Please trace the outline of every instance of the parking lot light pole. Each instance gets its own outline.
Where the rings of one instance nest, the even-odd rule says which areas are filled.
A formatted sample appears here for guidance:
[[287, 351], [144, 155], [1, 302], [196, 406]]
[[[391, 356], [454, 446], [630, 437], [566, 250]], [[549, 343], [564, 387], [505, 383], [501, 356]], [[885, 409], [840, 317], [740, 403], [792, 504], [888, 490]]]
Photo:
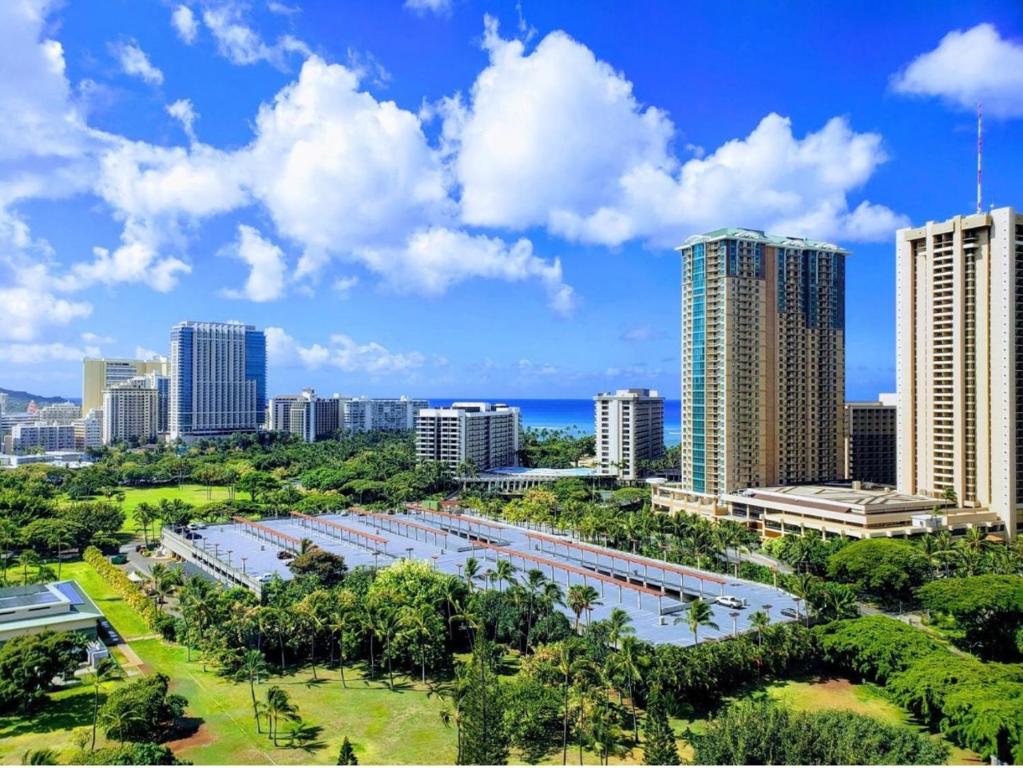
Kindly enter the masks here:
[[738, 611], [732, 611], [729, 615], [731, 616], [733, 625], [733, 631], [732, 633], [733, 637], [737, 636], [737, 619], [740, 614]]

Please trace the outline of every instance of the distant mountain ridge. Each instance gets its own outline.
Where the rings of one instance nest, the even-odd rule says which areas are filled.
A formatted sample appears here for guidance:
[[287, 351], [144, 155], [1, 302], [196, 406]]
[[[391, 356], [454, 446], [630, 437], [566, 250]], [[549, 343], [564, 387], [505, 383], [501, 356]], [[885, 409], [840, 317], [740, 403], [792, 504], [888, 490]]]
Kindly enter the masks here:
[[73, 398], [57, 396], [48, 397], [35, 394], [24, 391], [12, 390], [0, 387], [0, 394], [7, 394], [7, 413], [25, 412], [29, 402], [34, 400], [38, 406], [63, 402], [71, 402], [80, 403], [80, 398]]

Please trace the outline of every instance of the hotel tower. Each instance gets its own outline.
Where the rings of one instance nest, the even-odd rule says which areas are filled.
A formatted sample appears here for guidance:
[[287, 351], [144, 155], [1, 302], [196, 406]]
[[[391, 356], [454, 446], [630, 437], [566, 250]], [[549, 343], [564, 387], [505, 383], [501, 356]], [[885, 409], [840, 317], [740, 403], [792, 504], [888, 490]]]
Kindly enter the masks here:
[[1023, 450], [1023, 217], [1008, 207], [900, 230], [897, 234], [897, 377], [898, 398], [897, 479], [900, 492], [941, 495], [951, 490], [960, 506], [988, 509], [1002, 522], [994, 527], [1011, 537], [1023, 529]]
[[841, 477], [844, 422], [844, 303], [846, 251], [832, 244], [791, 237], [775, 237], [756, 230], [729, 228], [690, 237], [678, 249], [682, 260], [681, 399], [682, 439], [681, 487], [696, 497], [714, 497], [743, 488], [826, 481]]

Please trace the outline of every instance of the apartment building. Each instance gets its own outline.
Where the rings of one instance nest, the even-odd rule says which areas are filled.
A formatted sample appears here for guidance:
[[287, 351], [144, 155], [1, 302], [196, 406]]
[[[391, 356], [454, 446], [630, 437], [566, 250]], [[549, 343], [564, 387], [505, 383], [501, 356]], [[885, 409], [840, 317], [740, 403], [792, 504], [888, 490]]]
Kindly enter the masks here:
[[477, 471], [483, 472], [492, 468], [517, 465], [520, 436], [520, 409], [501, 404], [493, 404], [482, 402], [457, 402], [446, 408], [426, 408], [419, 410], [415, 423], [417, 459], [421, 461], [441, 461], [456, 469], [465, 461], [471, 461]]
[[364, 432], [376, 430], [395, 431], [410, 431], [416, 428], [416, 417], [421, 410], [429, 407], [429, 401], [402, 396], [398, 398], [368, 398], [364, 397], [346, 398], [343, 404], [345, 429], [351, 432]]
[[897, 396], [893, 394], [880, 394], [878, 401], [846, 402], [845, 407], [844, 479], [892, 487], [896, 484], [896, 409]]
[[70, 424], [62, 424], [38, 422], [18, 423], [13, 426], [9, 435], [4, 438], [4, 447], [6, 453], [19, 453], [31, 451], [55, 451], [74, 450], [76, 445], [74, 426]]
[[237, 432], [256, 431], [262, 426], [266, 409], [266, 335], [252, 326], [243, 324], [186, 321], [172, 327], [170, 342], [170, 372], [168, 422], [169, 438], [190, 440], [197, 437], [227, 435]]
[[75, 448], [79, 451], [84, 451], [90, 448], [97, 448], [103, 446], [103, 411], [94, 409], [90, 411], [83, 417], [74, 421], [75, 441]]
[[114, 385], [105, 391], [102, 411], [103, 435], [103, 444], [109, 444], [119, 442], [146, 444], [156, 441], [159, 425], [159, 395], [154, 375], [136, 377]]
[[81, 408], [81, 413], [86, 414], [91, 410], [102, 409], [104, 391], [114, 385], [136, 377], [152, 373], [162, 376], [168, 376], [169, 362], [163, 358], [156, 358], [149, 360], [122, 358], [84, 358], [83, 363], [83, 390]]
[[836, 245], [799, 238], [770, 236], [761, 231], [729, 228], [691, 237], [678, 249], [682, 262], [682, 453], [681, 486], [694, 496], [710, 499], [740, 488], [833, 480], [842, 473], [844, 382], [845, 251]]
[[1012, 538], [1023, 529], [1023, 451], [1020, 444], [1023, 433], [1023, 216], [1008, 207], [899, 230], [896, 237], [897, 373], [898, 402], [897, 453], [897, 482], [900, 492], [953, 496], [962, 507], [987, 509], [998, 518], [992, 529]]
[[329, 398], [318, 398], [313, 389], [305, 389], [300, 395], [281, 397], [282, 402], [278, 402], [278, 398], [273, 398], [271, 406], [271, 414], [277, 414], [274, 429], [299, 435], [306, 443], [331, 436], [343, 428], [343, 399], [336, 395]]
[[660, 457], [664, 452], [664, 400], [656, 390], [633, 388], [598, 394], [594, 397], [597, 470], [600, 475], [616, 475], [619, 480], [631, 482], [641, 478], [640, 462]]
[[81, 409], [76, 403], [70, 402], [61, 402], [46, 405], [39, 409], [36, 415], [38, 419], [52, 423], [60, 423], [64, 424], [71, 423], [81, 416]]

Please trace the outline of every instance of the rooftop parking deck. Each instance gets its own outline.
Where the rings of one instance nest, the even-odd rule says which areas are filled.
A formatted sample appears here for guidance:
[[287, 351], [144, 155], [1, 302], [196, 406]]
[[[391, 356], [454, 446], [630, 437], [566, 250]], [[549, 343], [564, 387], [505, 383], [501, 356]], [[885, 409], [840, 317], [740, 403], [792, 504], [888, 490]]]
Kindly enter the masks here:
[[[534, 567], [566, 591], [570, 585], [588, 584], [598, 591], [600, 602], [584, 620], [606, 619], [614, 607], [621, 607], [630, 614], [638, 637], [653, 643], [693, 644], [694, 638], [684, 620], [676, 625], [673, 620], [684, 613], [688, 601], [701, 596], [712, 603], [713, 620], [719, 628], [700, 627], [699, 638], [703, 641], [750, 630], [750, 615], [759, 610], [766, 611], [773, 623], [790, 620], [798, 607], [795, 597], [769, 585], [732, 578], [574, 540], [570, 537], [545, 534], [467, 514], [451, 514], [413, 506], [397, 514], [372, 513], [362, 510], [314, 517], [297, 513], [253, 523], [246, 521], [205, 527], [190, 533], [165, 531], [164, 546], [221, 581], [243, 585], [256, 591], [275, 573], [286, 580], [292, 576], [282, 551], [294, 553], [303, 539], [344, 558], [349, 567], [389, 565], [401, 557], [429, 561], [442, 572], [461, 576], [467, 558], [477, 558], [483, 580], [500, 559], [510, 561], [518, 578]], [[739, 598], [746, 606], [737, 610], [712, 601], [724, 596]], [[562, 608], [570, 618], [575, 619], [569, 608]]]

